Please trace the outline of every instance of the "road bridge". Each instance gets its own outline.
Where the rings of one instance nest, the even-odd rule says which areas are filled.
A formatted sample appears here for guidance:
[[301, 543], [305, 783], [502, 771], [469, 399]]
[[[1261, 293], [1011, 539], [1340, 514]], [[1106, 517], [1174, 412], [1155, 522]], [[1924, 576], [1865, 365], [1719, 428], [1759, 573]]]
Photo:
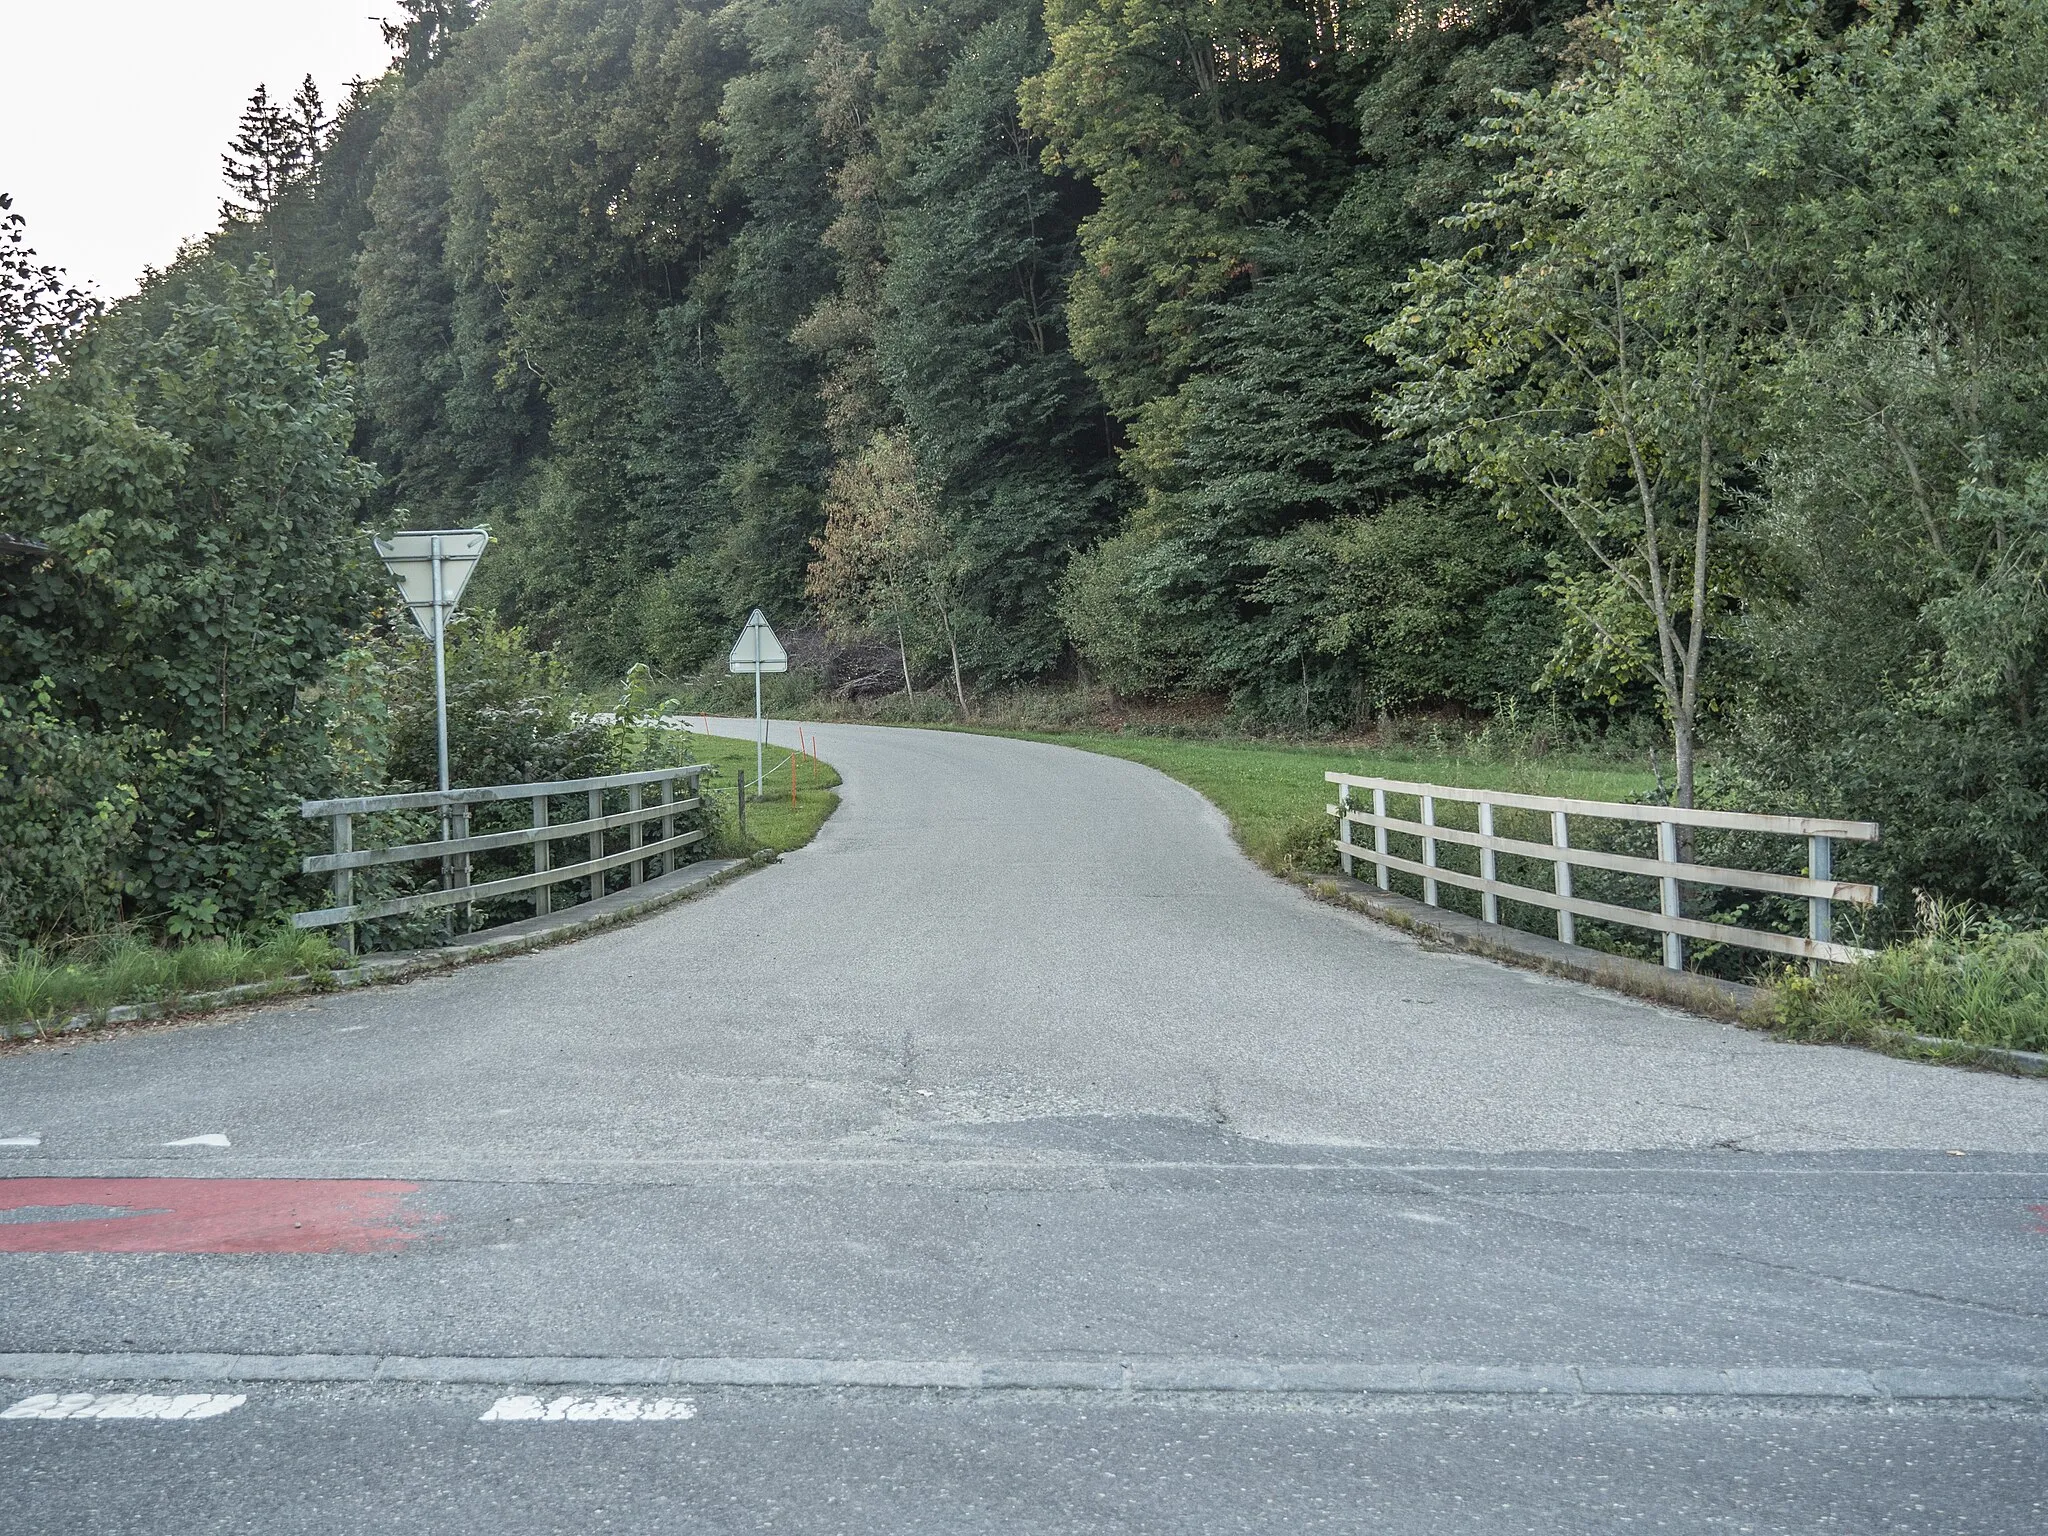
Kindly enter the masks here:
[[1444, 952], [1315, 902], [1250, 865], [1206, 801], [1145, 767], [1048, 745], [953, 733], [826, 725], [815, 730], [846, 801], [812, 846], [706, 897], [580, 942], [415, 981], [0, 1055], [0, 1412], [0, 1459], [22, 1528], [705, 1530], [1625, 1530], [2034, 1531], [2048, 1519], [2048, 1084], [1802, 1046]]

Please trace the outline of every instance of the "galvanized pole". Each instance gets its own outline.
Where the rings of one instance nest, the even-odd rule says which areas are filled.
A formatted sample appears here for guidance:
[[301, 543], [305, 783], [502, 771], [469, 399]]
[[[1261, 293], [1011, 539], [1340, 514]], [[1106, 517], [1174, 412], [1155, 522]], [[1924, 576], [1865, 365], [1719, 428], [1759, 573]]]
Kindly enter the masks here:
[[[1833, 942], [1832, 916], [1833, 900], [1820, 896], [1809, 897], [1809, 935], [1817, 945]], [[1815, 835], [1809, 838], [1808, 875], [1816, 881], [1831, 881], [1833, 877], [1832, 842], [1831, 837]], [[1810, 961], [1810, 972], [1816, 975], [1820, 974], [1821, 962], [1816, 958]]]
[[765, 728], [762, 699], [762, 651], [761, 628], [756, 625], [753, 630], [754, 638], [754, 663], [756, 703], [757, 770], [755, 783], [758, 795], [764, 781], [763, 760], [764, 756]]
[[[1667, 875], [1660, 880], [1660, 910], [1666, 918], [1682, 917], [1682, 895], [1679, 881], [1675, 876]], [[1678, 831], [1676, 823], [1664, 822], [1658, 824], [1659, 859], [1667, 865], [1677, 864], [1679, 858]], [[1685, 967], [1684, 936], [1667, 930], [1663, 936], [1664, 964], [1667, 969], [1682, 971]]]
[[[431, 541], [432, 592], [434, 619], [433, 634], [437, 711], [437, 734], [439, 785], [444, 794], [451, 789], [450, 777], [444, 633], [446, 617], [442, 538], [436, 534]], [[445, 843], [450, 837], [449, 807], [444, 803], [440, 808], [440, 838]], [[453, 882], [453, 863], [445, 856], [442, 861], [443, 889], [449, 888]]]
[[[432, 592], [435, 621], [433, 630], [437, 710], [438, 761], [440, 789], [446, 793], [451, 787], [450, 779], [444, 634], [446, 617], [442, 538], [437, 534], [431, 541]], [[445, 826], [446, 812], [444, 806], [443, 818]]]

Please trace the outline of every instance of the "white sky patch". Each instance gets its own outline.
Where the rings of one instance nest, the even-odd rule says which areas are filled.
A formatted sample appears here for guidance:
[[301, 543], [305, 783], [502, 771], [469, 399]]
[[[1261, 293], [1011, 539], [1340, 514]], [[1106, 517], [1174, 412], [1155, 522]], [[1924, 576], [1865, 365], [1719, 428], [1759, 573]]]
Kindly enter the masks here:
[[479, 1422], [658, 1422], [691, 1419], [698, 1414], [694, 1400], [661, 1398], [650, 1401], [632, 1398], [563, 1396], [547, 1400], [537, 1396], [511, 1396], [498, 1399]]
[[209, 1133], [172, 1141], [164, 1144], [168, 1147], [191, 1147], [228, 1148], [232, 1145], [226, 1134]]
[[105, 1394], [80, 1393], [51, 1393], [26, 1397], [0, 1413], [0, 1420], [168, 1420], [187, 1421], [219, 1417], [246, 1403], [246, 1395], [194, 1394], [164, 1395], [129, 1393]]
[[40, 255], [112, 299], [133, 291], [146, 265], [168, 266], [183, 241], [215, 228], [224, 188], [219, 162], [252, 90], [264, 83], [276, 100], [289, 100], [304, 75], [313, 75], [331, 108], [345, 97], [348, 79], [381, 75], [390, 57], [376, 21], [397, 11], [390, 0], [69, 0], [59, 4], [0, 0], [0, 32], [8, 65], [7, 89], [0, 91], [0, 192], [11, 193]]

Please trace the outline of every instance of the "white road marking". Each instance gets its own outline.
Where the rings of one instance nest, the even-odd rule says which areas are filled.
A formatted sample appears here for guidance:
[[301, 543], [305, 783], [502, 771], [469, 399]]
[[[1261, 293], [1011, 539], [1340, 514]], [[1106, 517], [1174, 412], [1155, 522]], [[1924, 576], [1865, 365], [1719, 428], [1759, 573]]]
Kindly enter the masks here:
[[0, 1413], [0, 1419], [196, 1420], [217, 1417], [246, 1403], [246, 1395], [204, 1394], [161, 1395], [129, 1393], [105, 1394], [80, 1393], [50, 1394], [26, 1397]]
[[695, 1418], [697, 1410], [693, 1399], [661, 1399], [648, 1401], [632, 1398], [608, 1397], [584, 1398], [565, 1396], [546, 1400], [536, 1396], [511, 1396], [498, 1399], [479, 1422], [659, 1422]]
[[193, 1147], [228, 1148], [232, 1145], [226, 1134], [210, 1133], [164, 1143], [168, 1147]]
[[0, 1139], [0, 1147], [33, 1148], [41, 1147], [42, 1139], [39, 1135], [31, 1134]]

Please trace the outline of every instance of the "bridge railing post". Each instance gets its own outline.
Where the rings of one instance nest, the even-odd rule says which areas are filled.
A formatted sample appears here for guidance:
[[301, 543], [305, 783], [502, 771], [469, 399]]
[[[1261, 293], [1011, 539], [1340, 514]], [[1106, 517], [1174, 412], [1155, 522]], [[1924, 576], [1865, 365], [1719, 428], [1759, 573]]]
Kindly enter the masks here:
[[[666, 812], [662, 820], [662, 839], [665, 844], [675, 837], [675, 813], [673, 808], [677, 799], [675, 778], [666, 778], [661, 783], [662, 805]], [[662, 855], [662, 872], [665, 876], [676, 868], [676, 862], [672, 851]]]
[[[1490, 885], [1497, 882], [1498, 873], [1497, 852], [1492, 842], [1495, 834], [1493, 803], [1483, 800], [1478, 803], [1478, 827], [1483, 840], [1480, 851], [1481, 878]], [[1501, 921], [1498, 893], [1489, 889], [1481, 892], [1482, 917], [1487, 923], [1497, 924]]]
[[[1817, 881], [1833, 881], [1833, 839], [1824, 835], [1814, 835], [1808, 839], [1808, 877]], [[1833, 943], [1832, 919], [1834, 902], [1828, 897], [1816, 895], [1809, 898], [1809, 937], [1817, 944]], [[1810, 961], [1810, 969], [1818, 975], [1821, 961]]]
[[[1351, 805], [1349, 784], [1341, 784], [1339, 788], [1339, 843], [1346, 846], [1352, 842], [1353, 826], [1350, 820]], [[1354, 857], [1348, 852], [1340, 851], [1340, 865], [1345, 877], [1353, 876]]]
[[[1554, 865], [1554, 893], [1566, 902], [1573, 897], [1573, 881], [1572, 866], [1568, 858], [1559, 858]], [[1557, 936], [1560, 942], [1571, 945], [1576, 943], [1575, 915], [1567, 906], [1559, 905], [1556, 914]], [[1567, 813], [1560, 810], [1551, 812], [1553, 846], [1561, 849], [1569, 849], [1570, 841]]]
[[[1436, 824], [1436, 802], [1434, 796], [1426, 794], [1420, 797], [1420, 823], [1427, 828], [1433, 828]], [[1433, 871], [1438, 865], [1438, 839], [1425, 835], [1422, 840], [1423, 855], [1422, 862], [1425, 867]], [[1439, 884], [1432, 874], [1424, 877], [1424, 900], [1427, 905], [1439, 906]]]
[[[1660, 911], [1666, 919], [1677, 919], [1683, 916], [1682, 895], [1679, 878], [1668, 873], [1660, 878]], [[1675, 822], [1665, 821], [1657, 824], [1658, 856], [1664, 866], [1668, 867], [1679, 863], [1678, 827]], [[1663, 936], [1663, 963], [1668, 970], [1681, 971], [1685, 969], [1685, 939], [1680, 933], [1667, 930]]]
[[[633, 785], [628, 787], [628, 808], [630, 813], [642, 813], [644, 806], [642, 785]], [[636, 817], [629, 826], [629, 849], [636, 851], [643, 846], [643, 823]], [[628, 866], [628, 886], [636, 886], [642, 883], [644, 865], [647, 861], [636, 858]]]
[[[532, 796], [533, 826], [537, 831], [543, 831], [550, 826], [550, 805], [548, 795]], [[550, 867], [549, 840], [544, 835], [533, 842], [533, 870], [536, 875], [545, 873]], [[551, 887], [544, 882], [535, 887], [534, 896], [535, 916], [545, 916], [551, 912]]]
[[[338, 813], [331, 820], [333, 854], [339, 856], [352, 852], [353, 846], [351, 813]], [[353, 905], [353, 870], [345, 868], [334, 870], [330, 879], [334, 903], [338, 908]], [[343, 954], [353, 957], [357, 952], [356, 924], [349, 923], [342, 925], [341, 946]]]

